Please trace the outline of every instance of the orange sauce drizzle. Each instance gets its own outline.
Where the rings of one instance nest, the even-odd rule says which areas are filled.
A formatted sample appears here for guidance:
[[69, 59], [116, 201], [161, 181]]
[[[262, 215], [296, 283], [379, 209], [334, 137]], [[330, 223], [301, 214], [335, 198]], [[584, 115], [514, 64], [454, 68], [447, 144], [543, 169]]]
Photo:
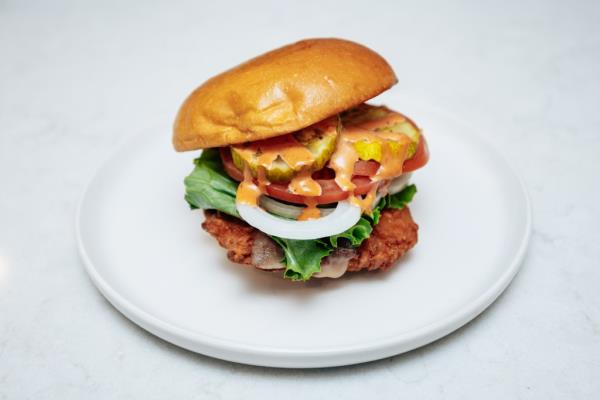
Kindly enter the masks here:
[[386, 180], [394, 178], [402, 174], [403, 165], [408, 151], [408, 145], [411, 141], [404, 135], [401, 136], [407, 140], [403, 142], [399, 142], [403, 145], [397, 152], [393, 152], [389, 142], [382, 143], [382, 158], [380, 163], [380, 167], [373, 179], [376, 180]]
[[[351, 180], [354, 168], [354, 164], [359, 160], [359, 156], [353, 144], [353, 142], [349, 137], [349, 131], [347, 128], [343, 128], [337, 142], [336, 149], [330, 159], [329, 163], [329, 167], [335, 171], [335, 181], [342, 190], [349, 191], [353, 191], [356, 186]], [[370, 132], [362, 136], [366, 137], [372, 135]]]
[[376, 197], [378, 186], [374, 185], [368, 193], [363, 199], [353, 195], [349, 197], [350, 203], [357, 206], [361, 208], [362, 212], [371, 215], [373, 203]]
[[[361, 208], [362, 212], [370, 213], [378, 188], [387, 184], [389, 180], [402, 174], [403, 166], [411, 139], [401, 133], [375, 130], [379, 128], [403, 122], [407, 119], [400, 114], [393, 112], [382, 118], [365, 122], [355, 126], [344, 126], [339, 135], [335, 150], [327, 165], [335, 171], [335, 181], [343, 190], [351, 192], [349, 199], [351, 203]], [[257, 206], [258, 199], [265, 191], [269, 183], [266, 177], [266, 170], [279, 158], [292, 168], [299, 171], [289, 183], [288, 190], [292, 193], [305, 196], [305, 207], [297, 219], [302, 221], [319, 218], [321, 213], [317, 206], [318, 202], [315, 197], [322, 195], [322, 188], [311, 176], [311, 166], [315, 161], [312, 153], [290, 134], [235, 147], [246, 163], [244, 170], [244, 179], [237, 188], [237, 200], [244, 204]], [[354, 165], [360, 159], [354, 144], [363, 141], [380, 144], [381, 148], [380, 168], [372, 179], [383, 183], [374, 186], [365, 197], [357, 197], [353, 193], [356, 186], [352, 181]], [[258, 164], [256, 184], [247, 162], [254, 159]]]
[[288, 186], [288, 188], [292, 193], [304, 196], [306, 196], [305, 201], [306, 206], [298, 217], [297, 220], [302, 221], [320, 218], [321, 213], [317, 206], [318, 202], [314, 197], [322, 194], [322, 187], [311, 177], [312, 173], [310, 168], [303, 168], [291, 181]]
[[322, 189], [320, 185], [311, 177], [312, 173], [310, 168], [304, 168], [289, 182], [288, 188], [292, 193], [304, 196], [311, 196], [309, 197], [320, 196], [322, 193]]
[[317, 204], [318, 204], [317, 200], [312, 197], [307, 197], [305, 201], [306, 206], [302, 211], [298, 218], [299, 221], [303, 221], [307, 220], [316, 219], [321, 216], [321, 211], [317, 208]]
[[[266, 192], [266, 188], [269, 183], [266, 177], [266, 170], [263, 166], [259, 166], [257, 170], [257, 179], [258, 187], [262, 194]], [[245, 177], [246, 179], [246, 174]]]
[[[336, 183], [344, 190], [352, 192], [356, 187], [351, 181], [355, 163], [360, 159], [354, 144], [358, 142], [377, 143], [381, 148], [380, 168], [372, 179], [376, 181], [385, 181], [401, 175], [403, 166], [411, 139], [401, 133], [385, 131], [375, 131], [378, 128], [406, 121], [405, 117], [400, 114], [393, 112], [382, 118], [365, 122], [355, 126], [344, 126], [339, 136], [336, 149], [329, 162], [329, 167], [334, 170]], [[360, 207], [363, 212], [370, 212], [379, 185], [375, 185], [363, 199], [357, 197], [353, 194], [348, 198], [351, 203]]]
[[242, 146], [235, 146], [237, 151], [246, 162], [250, 162], [256, 157], [257, 165], [268, 168], [274, 163], [277, 158], [281, 158], [288, 166], [295, 170], [299, 169], [304, 166], [314, 163], [314, 158], [311, 152], [294, 138], [291, 134], [258, 141]]
[[250, 169], [246, 164], [244, 171], [244, 179], [238, 186], [236, 194], [236, 200], [243, 204], [253, 206], [257, 206], [258, 199], [262, 193], [261, 189], [254, 183]]

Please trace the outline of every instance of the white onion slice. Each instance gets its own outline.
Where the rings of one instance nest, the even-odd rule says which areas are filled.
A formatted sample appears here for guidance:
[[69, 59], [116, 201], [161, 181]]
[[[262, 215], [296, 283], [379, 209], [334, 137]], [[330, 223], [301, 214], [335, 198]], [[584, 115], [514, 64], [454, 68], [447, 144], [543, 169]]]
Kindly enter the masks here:
[[[297, 206], [283, 203], [267, 196], [264, 195], [260, 197], [259, 204], [262, 208], [271, 213], [285, 218], [293, 219], [297, 219], [302, 212], [304, 208], [303, 206]], [[320, 208], [321, 214], [323, 217], [333, 212], [334, 208]]]
[[290, 239], [305, 240], [321, 238], [331, 236], [343, 232], [357, 223], [361, 216], [361, 208], [347, 201], [337, 202], [337, 206], [333, 212], [328, 215], [317, 219], [305, 221], [298, 221], [281, 218], [270, 214], [260, 207], [236, 203], [236, 207], [242, 219], [252, 226], [269, 235]]
[[383, 197], [387, 195], [392, 195], [397, 193], [401, 191], [410, 184], [410, 178], [412, 174], [411, 172], [400, 175], [399, 177], [395, 178], [390, 182], [388, 187], [384, 192], [378, 191], [378, 192], [372, 204], [372, 209], [374, 209]]
[[405, 188], [409, 183], [410, 177], [411, 179], [412, 174], [410, 171], [409, 173], [405, 173], [394, 179], [393, 179], [388, 188], [388, 193], [390, 194], [394, 194], [399, 192]]

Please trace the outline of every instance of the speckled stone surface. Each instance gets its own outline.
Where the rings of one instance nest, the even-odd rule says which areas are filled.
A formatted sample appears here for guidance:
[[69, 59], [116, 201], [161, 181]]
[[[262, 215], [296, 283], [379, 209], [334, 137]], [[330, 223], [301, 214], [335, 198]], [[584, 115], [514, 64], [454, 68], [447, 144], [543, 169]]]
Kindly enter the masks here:
[[[60, 2], [5, 2], [0, 2], [0, 399], [186, 399], [190, 398], [467, 399], [591, 399], [600, 397], [600, 29], [600, 2], [507, 2], [350, 2], [306, 1], [296, 5], [261, 1], [233, 3]], [[410, 353], [367, 364], [323, 370], [280, 370], [245, 366], [207, 358], [172, 346], [141, 330], [114, 310], [90, 282], [78, 257], [73, 226], [76, 205], [87, 180], [100, 163], [128, 137], [151, 128], [163, 127], [167, 133], [179, 104], [190, 90], [209, 76], [261, 52], [298, 39], [317, 36], [339, 36], [359, 41], [381, 52], [395, 68], [401, 82], [393, 90], [447, 110], [476, 126], [510, 161], [525, 179], [533, 202], [534, 232], [523, 268], [506, 292], [483, 315], [448, 337]]]

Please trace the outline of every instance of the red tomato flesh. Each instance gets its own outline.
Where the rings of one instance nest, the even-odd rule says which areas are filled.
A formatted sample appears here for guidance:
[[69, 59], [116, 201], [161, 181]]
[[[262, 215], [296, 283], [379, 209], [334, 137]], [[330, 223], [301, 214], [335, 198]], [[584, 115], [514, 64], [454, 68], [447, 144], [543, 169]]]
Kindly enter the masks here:
[[429, 151], [427, 143], [424, 136], [421, 134], [421, 139], [418, 144], [417, 149], [413, 157], [405, 161], [403, 165], [403, 173], [411, 172], [420, 168], [424, 166], [429, 160]]
[[[322, 195], [314, 197], [319, 204], [328, 204], [338, 202], [347, 198], [350, 193], [341, 189], [334, 180], [335, 173], [328, 167], [314, 173], [313, 178], [318, 182], [322, 189]], [[354, 193], [358, 195], [362, 195], [367, 194], [376, 183], [372, 181], [369, 177], [375, 175], [379, 167], [379, 163], [373, 160], [367, 161], [361, 160], [355, 163], [354, 176], [351, 181], [356, 185]], [[405, 161], [403, 165], [403, 172], [411, 172], [424, 166], [429, 161], [429, 153], [427, 143], [422, 135], [415, 154], [411, 159]], [[267, 194], [273, 198], [292, 203], [304, 204], [304, 196], [293, 194], [288, 189], [288, 185], [284, 183], [271, 183], [266, 187]], [[233, 163], [229, 149], [224, 147], [220, 149], [221, 157], [225, 171], [234, 179], [238, 181], [243, 181], [243, 174]]]

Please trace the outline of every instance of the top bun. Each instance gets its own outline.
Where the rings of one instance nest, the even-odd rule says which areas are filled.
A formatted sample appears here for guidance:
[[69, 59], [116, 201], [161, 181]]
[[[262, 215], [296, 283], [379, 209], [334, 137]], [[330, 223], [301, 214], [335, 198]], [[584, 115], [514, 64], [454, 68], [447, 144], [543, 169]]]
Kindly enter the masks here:
[[177, 151], [183, 151], [222, 146], [274, 137], [298, 130], [359, 104], [385, 91], [396, 83], [397, 79], [389, 64], [378, 54], [366, 47], [350, 41], [338, 39], [308, 39], [288, 45], [261, 55], [210, 79], [195, 90], [185, 101], [179, 111], [174, 124], [173, 144]]

